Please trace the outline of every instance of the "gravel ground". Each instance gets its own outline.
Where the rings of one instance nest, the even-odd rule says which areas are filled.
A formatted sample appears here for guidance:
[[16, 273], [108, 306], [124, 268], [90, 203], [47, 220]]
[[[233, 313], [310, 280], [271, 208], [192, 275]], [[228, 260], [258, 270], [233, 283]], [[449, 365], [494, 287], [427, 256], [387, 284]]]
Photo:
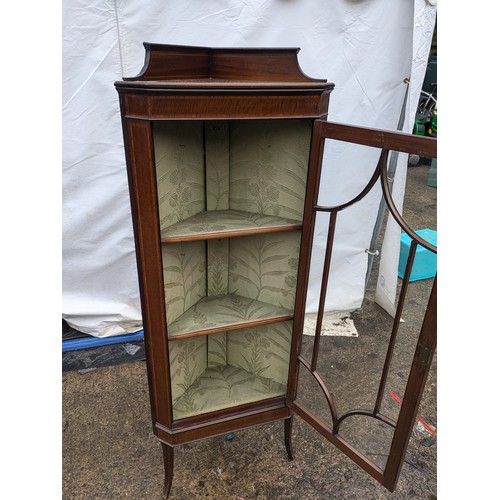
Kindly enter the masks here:
[[[391, 494], [297, 416], [293, 429], [294, 461], [288, 460], [283, 441], [283, 426], [281, 422], [256, 427], [237, 432], [231, 441], [222, 436], [176, 447], [174, 477], [170, 499], [210, 498], [224, 499], [437, 499], [437, 438], [420, 425], [415, 426], [396, 490]], [[140, 360], [113, 366], [104, 366], [88, 370], [63, 371], [63, 498], [68, 500], [109, 499], [160, 499], [163, 480], [162, 454], [160, 444], [152, 433], [145, 361]], [[330, 388], [335, 387], [335, 397], [340, 411], [372, 405], [378, 384], [375, 374], [380, 372], [392, 319], [373, 301], [376, 262], [363, 308], [352, 315], [359, 336], [354, 338], [342, 337], [323, 337], [318, 367]], [[387, 389], [402, 397], [405, 380], [432, 280], [411, 282]], [[428, 165], [409, 168], [405, 217], [415, 229], [426, 228], [436, 229], [436, 189], [427, 185]], [[383, 466], [390, 432], [364, 417], [355, 417], [342, 428], [342, 435], [350, 438], [377, 464]], [[432, 428], [437, 428], [436, 373], [436, 354], [418, 414], [421, 419]], [[299, 388], [301, 401], [328, 421], [323, 398], [310, 381], [304, 378]], [[384, 412], [391, 416], [397, 416], [399, 405], [388, 393], [382, 404]], [[302, 353], [311, 352], [312, 337], [305, 337]]]

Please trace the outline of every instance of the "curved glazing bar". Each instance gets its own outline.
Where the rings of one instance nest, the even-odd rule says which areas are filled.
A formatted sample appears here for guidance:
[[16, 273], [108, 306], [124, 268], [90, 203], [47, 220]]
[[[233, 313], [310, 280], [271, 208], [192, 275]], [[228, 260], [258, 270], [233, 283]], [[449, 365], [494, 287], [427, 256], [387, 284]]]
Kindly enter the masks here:
[[392, 419], [382, 414], [375, 414], [369, 411], [359, 409], [361, 410], [352, 410], [347, 412], [337, 419], [333, 427], [333, 434], [338, 434], [340, 425], [346, 418], [353, 416], [364, 416], [374, 418], [394, 428], [396, 427], [396, 422]]
[[434, 253], [437, 253], [437, 247], [420, 236], [412, 229], [399, 212], [393, 200], [390, 189], [387, 170], [386, 168], [381, 168], [381, 175], [382, 191], [389, 210], [400, 227], [414, 240], [419, 244], [428, 250]]
[[388, 149], [382, 149], [381, 154], [380, 152], [379, 160], [371, 178], [363, 190], [356, 196], [349, 201], [340, 205], [334, 206], [327, 206], [315, 205], [313, 210], [325, 212], [340, 211], [358, 202], [366, 196], [371, 190], [380, 176], [381, 172], [387, 164], [388, 153]]
[[298, 359], [307, 370], [308, 370], [320, 387], [326, 398], [334, 425], [338, 418], [337, 413], [333, 399], [329, 391], [328, 390], [324, 381], [320, 374], [314, 369], [310, 366], [312, 365], [300, 355]]

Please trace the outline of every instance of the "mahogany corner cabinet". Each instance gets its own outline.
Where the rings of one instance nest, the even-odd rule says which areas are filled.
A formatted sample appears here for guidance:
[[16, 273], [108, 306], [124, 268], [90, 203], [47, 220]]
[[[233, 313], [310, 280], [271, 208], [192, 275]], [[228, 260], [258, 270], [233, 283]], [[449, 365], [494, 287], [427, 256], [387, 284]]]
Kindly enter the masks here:
[[[325, 138], [381, 148], [380, 159], [369, 186], [353, 202], [358, 201], [378, 178], [387, 184], [384, 166], [388, 150], [412, 151], [424, 156], [435, 156], [435, 139], [331, 123], [326, 120], [332, 83], [306, 76], [299, 67], [296, 48], [212, 48], [145, 43], [145, 65], [138, 76], [115, 82], [120, 102], [138, 268], [153, 429], [162, 445], [165, 471], [163, 498], [167, 498], [173, 481], [174, 446], [282, 419], [287, 454], [292, 460], [291, 421], [295, 413], [391, 491], [395, 488], [435, 345], [435, 293], [433, 289], [412, 364], [399, 418], [394, 422], [380, 412], [380, 404], [369, 410], [339, 414], [328, 389], [316, 368], [325, 298], [328, 269], [324, 269], [316, 332], [310, 361], [301, 352], [307, 290], [316, 214], [325, 211], [331, 220], [326, 252], [331, 253], [336, 214], [346, 206], [324, 207], [317, 204]], [[393, 437], [385, 467], [381, 469], [339, 435], [339, 426], [347, 417], [362, 414], [392, 427]], [[322, 391], [333, 421], [328, 424], [297, 398], [299, 369], [309, 372]]]

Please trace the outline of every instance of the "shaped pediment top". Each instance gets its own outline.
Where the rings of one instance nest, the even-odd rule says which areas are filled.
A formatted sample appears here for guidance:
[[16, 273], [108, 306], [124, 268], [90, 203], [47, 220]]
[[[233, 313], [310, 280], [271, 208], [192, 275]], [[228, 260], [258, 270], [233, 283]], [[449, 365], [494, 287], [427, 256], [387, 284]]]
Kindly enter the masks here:
[[300, 48], [215, 48], [179, 45], [169, 45], [150, 43], [143, 43], [146, 51], [144, 66], [137, 76], [124, 78], [125, 81], [164, 81], [183, 80], [190, 81], [194, 80], [223, 82], [227, 85], [231, 82], [295, 83], [324, 84], [327, 80], [311, 78], [304, 74], [299, 65], [297, 55]]

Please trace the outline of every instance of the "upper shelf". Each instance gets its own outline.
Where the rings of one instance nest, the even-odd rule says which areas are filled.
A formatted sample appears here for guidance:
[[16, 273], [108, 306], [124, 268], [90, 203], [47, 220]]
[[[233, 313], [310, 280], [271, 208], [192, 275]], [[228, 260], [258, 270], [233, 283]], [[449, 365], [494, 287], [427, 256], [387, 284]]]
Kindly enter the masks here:
[[166, 243], [171, 243], [209, 239], [225, 238], [275, 232], [297, 230], [303, 228], [300, 221], [279, 217], [227, 209], [229, 210], [217, 210], [201, 212], [189, 218], [168, 227], [161, 232], [161, 242]]

